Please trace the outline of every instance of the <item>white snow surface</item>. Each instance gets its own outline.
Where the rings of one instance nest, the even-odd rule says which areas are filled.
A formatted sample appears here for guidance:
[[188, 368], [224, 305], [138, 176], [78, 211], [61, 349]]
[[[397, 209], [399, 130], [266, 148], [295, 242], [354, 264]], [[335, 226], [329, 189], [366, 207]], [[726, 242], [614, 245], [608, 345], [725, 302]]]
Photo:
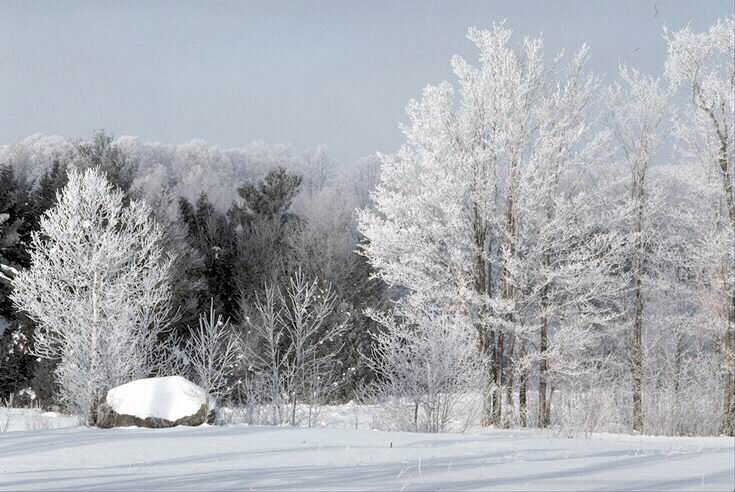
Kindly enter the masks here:
[[170, 377], [151, 378], [136, 380], [122, 385], [109, 390], [106, 399], [107, 404], [118, 414], [132, 415], [144, 419], [148, 417], [162, 418], [171, 421], [195, 414], [199, 410], [206, 400], [206, 395], [203, 389], [181, 376], [168, 376]]
[[64, 427], [75, 427], [79, 424], [79, 420], [76, 416], [64, 415], [54, 412], [50, 412], [44, 411], [38, 408], [16, 408], [0, 407], [0, 436], [4, 432], [32, 431], [61, 428]]
[[206, 426], [163, 429], [121, 428], [107, 430], [85, 427], [0, 433], [0, 490], [220, 490], [224, 489], [289, 490], [731, 490], [735, 488], [735, 442], [732, 438], [714, 437], [694, 438], [608, 435], [600, 434], [571, 439], [546, 430], [489, 430], [465, 434], [429, 434], [340, 429], [238, 426]]

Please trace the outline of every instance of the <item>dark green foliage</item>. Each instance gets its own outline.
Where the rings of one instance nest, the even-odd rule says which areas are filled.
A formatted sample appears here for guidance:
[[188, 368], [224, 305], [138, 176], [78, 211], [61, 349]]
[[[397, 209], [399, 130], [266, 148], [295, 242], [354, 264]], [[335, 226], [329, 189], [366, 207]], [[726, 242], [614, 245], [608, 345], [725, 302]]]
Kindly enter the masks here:
[[238, 189], [238, 193], [244, 205], [238, 209], [243, 220], [277, 220], [286, 221], [290, 219], [289, 209], [302, 181], [302, 175], [294, 173], [290, 173], [282, 167], [275, 167], [261, 181], [255, 184], [245, 184]]
[[189, 242], [187, 236], [187, 229], [180, 223], [168, 224], [165, 230], [165, 248], [174, 259], [171, 266], [172, 272], [170, 283], [172, 296], [172, 303], [178, 314], [177, 319], [173, 326], [179, 336], [185, 339], [189, 334], [189, 326], [195, 326], [202, 308], [202, 304], [207, 295], [207, 285], [204, 278], [204, 262], [201, 254]]
[[0, 350], [2, 350], [0, 364], [0, 399], [6, 399], [11, 393], [15, 393], [24, 388], [31, 386], [31, 380], [33, 373], [34, 359], [29, 353], [31, 338], [30, 330], [14, 320], [0, 338]]
[[36, 402], [45, 408], [49, 408], [54, 404], [58, 390], [58, 386], [54, 378], [54, 372], [58, 364], [58, 360], [41, 359], [35, 361], [32, 378], [30, 382], [30, 386], [36, 394]]
[[365, 358], [371, 355], [373, 339], [373, 334], [381, 329], [380, 325], [364, 314], [365, 310], [370, 307], [378, 309], [387, 309], [387, 305], [391, 298], [391, 293], [385, 283], [379, 279], [372, 277], [373, 269], [365, 257], [356, 252], [352, 256], [349, 268], [349, 285], [344, 289], [345, 301], [350, 307], [350, 329], [345, 333], [344, 347], [340, 354], [339, 360], [344, 368], [345, 376], [341, 382], [337, 397], [341, 400], [349, 400], [355, 397], [355, 389], [368, 385], [375, 380], [376, 374], [365, 364]]
[[188, 243], [201, 255], [202, 265], [201, 273], [207, 286], [197, 294], [197, 313], [206, 311], [212, 298], [215, 308], [227, 318], [233, 319], [237, 316], [239, 303], [239, 293], [237, 287], [237, 239], [235, 229], [226, 216], [218, 212], [209, 201], [206, 195], [202, 194], [194, 206], [182, 197], [179, 202], [180, 217], [187, 229]]
[[29, 239], [28, 223], [33, 220], [34, 208], [31, 202], [30, 184], [24, 180], [16, 178], [13, 168], [9, 166], [0, 166], [0, 265], [5, 266], [0, 268], [0, 298], [0, 359], [0, 398], [6, 398], [12, 393], [27, 386], [32, 375], [33, 359], [28, 353], [30, 338], [30, 330], [21, 323], [10, 298], [11, 286], [8, 280], [12, 275], [13, 271], [27, 267], [29, 263], [29, 256], [26, 249]]
[[29, 238], [27, 225], [34, 214], [34, 208], [31, 202], [31, 184], [23, 180], [17, 179], [13, 170], [10, 166], [0, 166], [0, 263], [16, 267], [27, 267], [28, 257], [25, 246]]
[[302, 179], [300, 174], [290, 173], [280, 166], [270, 171], [259, 183], [243, 185], [238, 190], [242, 203], [231, 208], [228, 215], [238, 229], [239, 287], [244, 302], [251, 302], [268, 282], [282, 283], [296, 267], [296, 256], [293, 251], [295, 241], [301, 228], [301, 219], [290, 211], [293, 198], [297, 195]]

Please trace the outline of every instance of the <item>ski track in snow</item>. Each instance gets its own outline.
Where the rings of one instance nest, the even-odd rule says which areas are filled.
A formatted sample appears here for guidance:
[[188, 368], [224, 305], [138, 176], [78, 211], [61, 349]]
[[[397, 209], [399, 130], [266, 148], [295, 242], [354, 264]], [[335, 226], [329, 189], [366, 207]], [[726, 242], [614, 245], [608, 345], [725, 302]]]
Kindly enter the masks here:
[[204, 426], [196, 428], [150, 429], [126, 428], [106, 430], [81, 427], [0, 433], [0, 490], [80, 490], [225, 489], [292, 490], [539, 490], [733, 490], [735, 486], [735, 439], [720, 437], [693, 438], [603, 435], [571, 439], [557, 436], [551, 431], [523, 430], [492, 431], [464, 434], [427, 434], [358, 430], [241, 426]]

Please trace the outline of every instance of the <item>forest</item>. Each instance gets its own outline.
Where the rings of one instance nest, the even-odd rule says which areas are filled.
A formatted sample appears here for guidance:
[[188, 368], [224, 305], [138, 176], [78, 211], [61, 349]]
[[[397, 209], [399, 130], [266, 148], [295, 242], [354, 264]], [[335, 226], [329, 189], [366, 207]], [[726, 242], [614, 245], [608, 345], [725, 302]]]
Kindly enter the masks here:
[[686, 26], [661, 33], [668, 53], [659, 78], [622, 64], [617, 74], [594, 74], [588, 67], [589, 47], [572, 47], [568, 53], [545, 53], [542, 37], [519, 39], [504, 22], [466, 33], [476, 48], [476, 60], [452, 57], [453, 80], [425, 87], [420, 98], [407, 102], [401, 148], [348, 163], [335, 162], [325, 145], [303, 152], [286, 145], [260, 142], [229, 149], [198, 140], [180, 144], [148, 143], [104, 128], [81, 140], [37, 134], [0, 146], [0, 400], [10, 406], [36, 405], [69, 413], [94, 426], [107, 391], [135, 379], [181, 374], [205, 389], [214, 407], [226, 409], [217, 419], [268, 425], [314, 426], [325, 406], [355, 402], [376, 408], [376, 426], [389, 431], [450, 432], [477, 426], [501, 428], [548, 427], [574, 431], [687, 436], [735, 435], [735, 19], [728, 16], [700, 33]]

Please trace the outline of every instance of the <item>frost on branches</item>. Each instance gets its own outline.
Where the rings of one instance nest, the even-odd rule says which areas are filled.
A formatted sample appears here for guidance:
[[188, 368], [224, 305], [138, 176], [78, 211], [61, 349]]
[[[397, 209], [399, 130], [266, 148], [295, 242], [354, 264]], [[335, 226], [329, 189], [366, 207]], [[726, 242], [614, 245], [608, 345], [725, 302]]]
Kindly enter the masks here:
[[[525, 382], [532, 370], [540, 377], [537, 423], [543, 426], [548, 422], [548, 400], [553, 393], [552, 373], [574, 375], [577, 356], [589, 346], [590, 326], [610, 316], [602, 302], [617, 289], [608, 281], [616, 267], [614, 259], [621, 243], [591, 222], [600, 204], [585, 188], [586, 170], [604, 151], [603, 140], [592, 135], [585, 118], [597, 81], [585, 72], [586, 50], [585, 46], [565, 64], [560, 54], [547, 62], [541, 39], [525, 39], [519, 48], [511, 45], [511, 31], [497, 24], [492, 30], [471, 29], [468, 36], [480, 51], [480, 64], [476, 68], [458, 56], [451, 61], [459, 83], [459, 105], [455, 106], [455, 92], [448, 83], [425, 88], [422, 100], [408, 103], [409, 124], [403, 128], [407, 141], [395, 155], [384, 155], [381, 179], [374, 196], [375, 211], [365, 210], [360, 214], [360, 229], [369, 241], [364, 252], [385, 282], [410, 289], [405, 303], [415, 309], [433, 305], [455, 305], [475, 328], [476, 342], [486, 363], [483, 421], [486, 425], [510, 425], [515, 417], [513, 390], [518, 375], [525, 395]], [[525, 396], [520, 401], [520, 420], [526, 421]]]
[[735, 149], [735, 61], [732, 56], [735, 51], [735, 19], [732, 17], [719, 21], [706, 32], [696, 33], [687, 28], [673, 33], [667, 33], [668, 53], [665, 69], [672, 86], [685, 89], [689, 98], [689, 104], [676, 123], [676, 134], [686, 162], [695, 168], [700, 177], [697, 181], [705, 183], [707, 210], [703, 211], [701, 224], [710, 226], [700, 238], [701, 252], [707, 260], [697, 262], [701, 272], [698, 279], [701, 287], [702, 303], [709, 311], [706, 324], [720, 347], [724, 394], [721, 431], [729, 435], [735, 434], [735, 317], [735, 180], [733, 169]]
[[208, 315], [200, 314], [197, 326], [189, 328], [189, 338], [184, 345], [184, 354], [189, 363], [194, 379], [205, 392], [208, 397], [208, 404], [218, 405], [229, 391], [227, 379], [233, 368], [239, 354], [237, 339], [233, 334], [229, 319], [223, 320], [222, 315], [216, 313], [212, 300]]
[[432, 309], [427, 307], [421, 310], [404, 305], [400, 321], [396, 317], [374, 312], [370, 313], [382, 325], [383, 330], [375, 335], [374, 351], [368, 362], [381, 378], [369, 395], [382, 403], [384, 417], [392, 429], [425, 432], [444, 432], [450, 430], [464, 430], [475, 413], [468, 407], [471, 402], [470, 392], [477, 387], [476, 380], [481, 371], [481, 361], [475, 345], [475, 332], [466, 315], [447, 309]]
[[[245, 384], [249, 400], [265, 404], [269, 414], [265, 420], [272, 425], [278, 425], [288, 422], [295, 427], [304, 416], [309, 428], [315, 424], [322, 405], [326, 403], [334, 393], [339, 379], [339, 362], [337, 356], [344, 347], [344, 335], [352, 327], [338, 308], [336, 294], [330, 284], [322, 287], [318, 278], [308, 278], [300, 269], [289, 277], [287, 286], [283, 289], [273, 283], [266, 285], [264, 296], [256, 299], [252, 307], [244, 306], [249, 312], [245, 317], [249, 337], [244, 351], [252, 372]], [[306, 405], [306, 416], [296, 415], [300, 403]]]
[[629, 272], [630, 286], [626, 293], [628, 298], [623, 303], [627, 345], [626, 356], [629, 362], [632, 386], [632, 408], [633, 430], [642, 432], [644, 424], [643, 402], [644, 358], [643, 335], [644, 313], [648, 314], [652, 310], [644, 308], [644, 300], [650, 297], [653, 290], [651, 284], [661, 276], [657, 270], [666, 262], [655, 245], [663, 243], [660, 224], [665, 221], [665, 209], [667, 204], [661, 200], [661, 182], [653, 181], [650, 170], [657, 152], [663, 141], [663, 130], [670, 100], [670, 93], [663, 89], [659, 80], [643, 75], [632, 69], [622, 66], [620, 70], [620, 81], [607, 90], [605, 109], [608, 125], [613, 135], [615, 146], [619, 150], [623, 179], [623, 195], [626, 201], [623, 207], [627, 212], [621, 222], [621, 233], [628, 238], [624, 256]]
[[61, 397], [71, 411], [92, 422], [96, 408], [109, 388], [149, 375], [154, 367], [159, 336], [171, 318], [169, 279], [170, 260], [161, 247], [163, 231], [151, 218], [150, 210], [144, 203], [131, 201], [129, 206], [123, 206], [123, 194], [109, 184], [97, 169], [88, 169], [84, 173], [70, 172], [68, 184], [59, 195], [58, 204], [41, 217], [40, 230], [32, 236], [31, 268], [18, 274], [13, 280], [12, 300], [38, 324], [33, 341], [37, 357], [60, 360], [55, 375], [60, 387]]

